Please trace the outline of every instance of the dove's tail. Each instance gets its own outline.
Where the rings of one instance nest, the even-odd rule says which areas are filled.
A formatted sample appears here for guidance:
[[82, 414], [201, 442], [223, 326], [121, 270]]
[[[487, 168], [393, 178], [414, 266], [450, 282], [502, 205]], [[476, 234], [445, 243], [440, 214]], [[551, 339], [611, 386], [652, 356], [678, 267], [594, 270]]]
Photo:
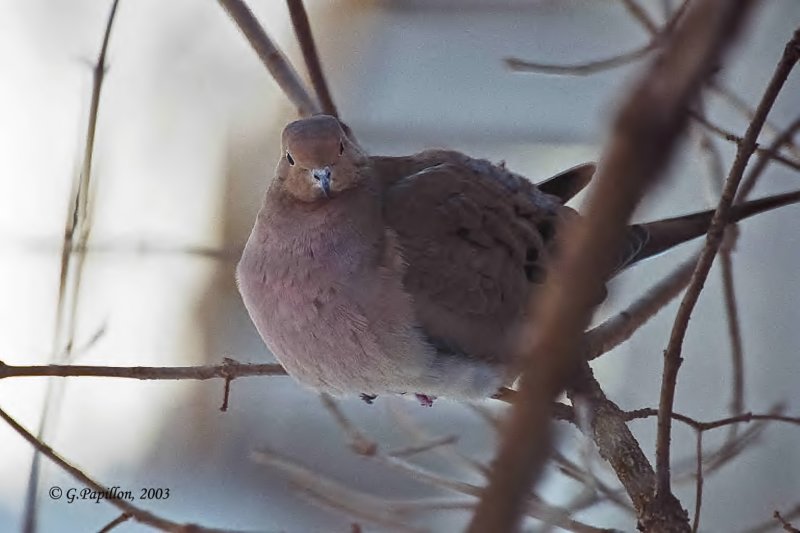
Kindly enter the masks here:
[[[701, 236], [707, 232], [714, 214], [714, 209], [702, 212], [630, 226], [621, 263], [617, 271], [624, 269], [642, 260], [659, 254], [677, 245]], [[733, 206], [730, 213], [729, 223], [735, 223], [754, 215], [790, 204], [800, 202], [800, 190], [745, 202]]]

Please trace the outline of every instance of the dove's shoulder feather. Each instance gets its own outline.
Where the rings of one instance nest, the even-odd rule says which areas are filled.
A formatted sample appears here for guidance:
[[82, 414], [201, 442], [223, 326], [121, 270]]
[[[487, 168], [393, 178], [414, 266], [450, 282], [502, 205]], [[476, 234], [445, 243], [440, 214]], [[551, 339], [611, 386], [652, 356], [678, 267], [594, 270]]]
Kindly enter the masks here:
[[453, 152], [425, 152], [421, 160], [432, 164], [403, 177], [392, 177], [384, 195], [384, 213], [387, 226], [396, 233], [405, 263], [404, 286], [412, 297], [419, 321], [430, 338], [481, 359], [502, 361], [511, 356], [498, 340], [498, 331], [513, 331], [513, 324], [523, 320], [530, 292], [543, 281], [552, 252], [556, 225], [569, 209], [564, 207], [559, 198], [539, 191], [533, 183], [501, 166]]

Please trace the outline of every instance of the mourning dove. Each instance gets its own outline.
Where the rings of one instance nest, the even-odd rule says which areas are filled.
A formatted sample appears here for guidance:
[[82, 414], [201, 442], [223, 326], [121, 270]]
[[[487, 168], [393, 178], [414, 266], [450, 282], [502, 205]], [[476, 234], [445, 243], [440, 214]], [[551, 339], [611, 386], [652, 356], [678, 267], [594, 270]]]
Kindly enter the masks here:
[[[348, 136], [337, 118], [321, 115], [291, 123], [283, 130], [281, 159], [237, 268], [238, 283], [246, 308], [266, 344], [292, 377], [309, 387], [335, 394], [361, 393], [368, 400], [381, 393], [418, 393], [423, 404], [438, 396], [460, 399], [486, 398], [515, 380], [524, 347], [518, 338], [529, 317], [528, 302], [544, 281], [557, 249], [562, 222], [578, 215], [564, 204], [589, 182], [595, 165], [580, 165], [537, 185], [501, 166], [453, 151], [432, 150], [405, 157], [370, 157]], [[624, 247], [617, 251], [617, 272], [646, 257], [706, 232], [713, 212], [706, 212], [629, 227]], [[800, 200], [800, 193], [790, 193], [735, 206], [734, 221], [755, 213]]]

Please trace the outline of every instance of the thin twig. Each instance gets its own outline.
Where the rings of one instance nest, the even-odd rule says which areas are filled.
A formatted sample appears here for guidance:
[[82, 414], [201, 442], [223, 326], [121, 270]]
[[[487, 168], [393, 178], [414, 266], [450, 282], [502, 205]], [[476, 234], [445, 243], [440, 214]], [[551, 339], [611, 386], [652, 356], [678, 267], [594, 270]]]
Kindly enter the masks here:
[[[724, 86], [717, 80], [711, 80], [709, 87], [712, 91], [720, 97], [732, 108], [741, 114], [747, 121], [751, 121], [755, 112], [746, 101], [736, 94], [729, 88]], [[790, 138], [786, 143], [788, 149], [795, 157], [800, 158], [800, 146]], [[765, 130], [774, 135], [778, 135], [780, 131], [779, 127], [768, 119], [767, 119], [764, 126]]]
[[[764, 148], [757, 142], [754, 144], [756, 152], [783, 165], [788, 168], [796, 171], [800, 171], [800, 162], [786, 157], [779, 153], [780, 146], [787, 145], [788, 139], [777, 139], [772, 143], [778, 148]], [[690, 114], [695, 121], [720, 137], [728, 141], [738, 145], [743, 142], [743, 138], [727, 130], [712, 122], [706, 117], [700, 113], [691, 110]], [[789, 134], [790, 136], [794, 131]]]
[[118, 516], [113, 520], [101, 528], [97, 533], [107, 533], [111, 531], [121, 524], [129, 520], [133, 516], [128, 513], [124, 512]]
[[[749, 412], [734, 416], [706, 422], [702, 422], [683, 414], [672, 412], [672, 418], [680, 421], [698, 431], [706, 431], [716, 429], [733, 424], [746, 423], [753, 421], [768, 421], [783, 422], [795, 425], [800, 425], [800, 417], [795, 417], [779, 414], [774, 412], [766, 413], [755, 413]], [[631, 411], [625, 413], [625, 419], [630, 420], [646, 418], [658, 416], [659, 411], [654, 408], [644, 408]]]
[[458, 435], [445, 435], [420, 444], [408, 446], [391, 451], [387, 455], [395, 457], [407, 458], [418, 454], [427, 452], [445, 446], [449, 446], [455, 444], [458, 440]]
[[309, 116], [319, 112], [319, 107], [307, 91], [301, 79], [284, 54], [269, 37], [252, 12], [243, 0], [217, 0], [237, 25], [272, 76], [289, 99], [297, 108], [300, 116]]
[[378, 450], [378, 443], [369, 438], [355, 426], [343, 412], [336, 401], [328, 393], [320, 393], [320, 398], [323, 404], [339, 427], [348, 438], [350, 447], [356, 454], [364, 456], [372, 456], [376, 454]]
[[[744, 411], [744, 352], [738, 308], [734, 282], [733, 263], [731, 249], [723, 246], [720, 252], [720, 267], [723, 286], [723, 298], [725, 306], [728, 329], [728, 334], [731, 346], [732, 374], [733, 374], [731, 399], [729, 407], [730, 413], [735, 415]], [[735, 240], [736, 230], [732, 228], [733, 232], [729, 233], [731, 241]]]
[[341, 483], [322, 475], [317, 471], [309, 469], [271, 450], [262, 449], [251, 454], [251, 458], [258, 463], [266, 465], [276, 469], [287, 475], [293, 484], [312, 502], [354, 518], [392, 529], [412, 533], [420, 533], [426, 530], [412, 527], [395, 517], [391, 516], [390, 503], [373, 495], [351, 489]]
[[635, 0], [622, 0], [622, 3], [634, 19], [638, 21], [649, 33], [654, 34], [659, 31], [659, 27], [648, 14], [645, 9], [640, 6]]
[[702, 504], [703, 488], [704, 481], [703, 478], [703, 462], [702, 443], [703, 431], [696, 431], [696, 480], [695, 503], [694, 515], [692, 523], [692, 533], [697, 533], [699, 526], [701, 508]]
[[[743, 533], [765, 533], [774, 531], [775, 527], [774, 514], [772, 519], [763, 522], [759, 524], [743, 530]], [[782, 513], [784, 520], [791, 520], [800, 516], [800, 503], [791, 508], [788, 512]]]
[[[612, 503], [632, 515], [636, 515], [630, 502], [625, 499], [624, 492], [612, 489], [600, 479], [592, 472], [582, 468], [559, 452], [554, 450], [553, 459], [559, 466], [559, 471], [566, 476], [580, 482], [594, 494], [596, 502], [601, 496], [604, 501]], [[573, 513], [585, 509], [589, 504], [587, 498], [586, 503], [579, 501], [572, 504], [568, 507]]]
[[[599, 60], [570, 64], [556, 64], [524, 60], [516, 57], [509, 57], [504, 59], [506, 66], [515, 72], [530, 72], [543, 74], [579, 76], [591, 75], [627, 65], [645, 57], [652, 52], [664, 45], [669, 35], [674, 29], [688, 5], [688, 0], [684, 0], [679, 9], [677, 9], [666, 23], [662, 29], [658, 29], [648, 18], [649, 25], [648, 27], [651, 38], [648, 43], [632, 50]], [[634, 11], [642, 11], [640, 7], [633, 2], [628, 3], [634, 7]]]
[[[730, 413], [734, 415], [739, 414], [744, 411], [744, 357], [740, 322], [734, 280], [732, 254], [739, 236], [737, 225], [731, 225], [726, 228], [722, 244], [720, 248], [720, 268], [723, 285], [723, 300], [725, 307], [729, 339], [731, 347], [731, 359], [732, 375]], [[721, 154], [708, 132], [700, 128], [696, 128], [699, 140], [699, 148], [706, 156], [708, 171], [707, 176], [713, 190], [713, 196], [716, 200], [722, 193], [725, 173]], [[729, 436], [734, 437], [739, 427], [733, 424]], [[704, 109], [702, 97], [699, 101], [700, 109]]]
[[[709, 89], [719, 96], [735, 110], [739, 112], [748, 122], [752, 121], [756, 111], [746, 101], [720, 82], [721, 81], [711, 79], [708, 85]], [[653, 36], [658, 36], [658, 29], [652, 20], [635, 0], [623, 0], [632, 16], [644, 29]], [[684, 0], [682, 4], [673, 14], [662, 33], [678, 21], [689, 4], [690, 0]], [[795, 157], [800, 157], [800, 148], [790, 137], [786, 144]], [[781, 130], [767, 118], [764, 125], [765, 129], [773, 134], [777, 134]], [[791, 163], [790, 159], [784, 162]]]
[[584, 76], [590, 75], [626, 65], [645, 57], [662, 44], [656, 40], [651, 40], [650, 42], [636, 49], [603, 59], [571, 64], [561, 64], [537, 62], [522, 59], [515, 57], [508, 57], [503, 60], [508, 68], [517, 72], [533, 72], [543, 74]]
[[[743, 181], [737, 196], [737, 201], [744, 201], [750, 195], [758, 180], [763, 173], [771, 159], [779, 160], [775, 156], [779, 155], [778, 151], [789, 142], [796, 132], [800, 131], [800, 115], [793, 122], [777, 135], [771, 144], [764, 150], [760, 152], [753, 166]], [[799, 164], [796, 170], [800, 170]]]
[[[454, 444], [441, 446], [434, 448], [436, 452], [447, 460], [456, 468], [465, 470], [476, 473], [481, 476], [485, 477], [488, 473], [488, 469], [484, 464], [461, 452]], [[416, 443], [423, 444], [426, 442], [431, 442], [431, 438], [425, 430], [405, 411], [400, 409], [401, 401], [389, 402], [389, 412], [399, 427], [402, 430], [413, 438]]]
[[793, 527], [787, 520], [783, 518], [778, 510], [775, 510], [773, 515], [774, 519], [778, 521], [782, 529], [790, 533], [800, 533], [800, 529]]
[[309, 75], [310, 79], [323, 113], [333, 116], [338, 117], [338, 112], [334, 103], [322, 68], [317, 49], [303, 0], [287, 0], [287, 3], [296, 37], [300, 46]]
[[[86, 256], [80, 253], [73, 257], [72, 246], [85, 247], [89, 240], [92, 228], [91, 180], [96, 131], [100, 100], [107, 67], [106, 58], [111, 32], [119, 4], [118, 0], [114, 0], [107, 17], [101, 45], [92, 73], [92, 87], [82, 163], [79, 175], [73, 182], [71, 193], [72, 210], [66, 222], [61, 253], [59, 280], [53, 341], [54, 354], [51, 361], [68, 362], [73, 354], [77, 324], [79, 298]], [[40, 455], [35, 451], [29, 473], [26, 499], [23, 514], [23, 532], [32, 533], [36, 531], [36, 517], [40, 464]], [[48, 381], [37, 436], [43, 438], [51, 421], [53, 406], [61, 403], [54, 400], [58, 393], [63, 393], [62, 384]]]
[[681, 363], [681, 349], [690, 317], [709, 272], [723, 235], [727, 218], [738, 187], [749, 159], [754, 151], [756, 140], [768, 113], [790, 72], [800, 56], [800, 29], [789, 42], [757, 109], [753, 120], [748, 127], [728, 176], [719, 205], [714, 215], [703, 251], [677, 314], [667, 348], [664, 355], [664, 367], [662, 379], [656, 449], [657, 495], [662, 498], [671, 497], [670, 478], [670, 464], [671, 416], [678, 370]]
[[[402, 456], [395, 453], [386, 454], [380, 452], [375, 441], [368, 436], [350, 420], [335, 400], [328, 395], [321, 395], [325, 406], [350, 442], [351, 448], [358, 454], [371, 459], [406, 475], [417, 481], [437, 488], [451, 490], [471, 496], [481, 496], [482, 490], [480, 486], [473, 484], [446, 478], [419, 466], [411, 463]], [[525, 513], [529, 516], [571, 531], [589, 533], [597, 533], [605, 531], [571, 519], [565, 510], [545, 503], [535, 498], [529, 498], [525, 505]]]

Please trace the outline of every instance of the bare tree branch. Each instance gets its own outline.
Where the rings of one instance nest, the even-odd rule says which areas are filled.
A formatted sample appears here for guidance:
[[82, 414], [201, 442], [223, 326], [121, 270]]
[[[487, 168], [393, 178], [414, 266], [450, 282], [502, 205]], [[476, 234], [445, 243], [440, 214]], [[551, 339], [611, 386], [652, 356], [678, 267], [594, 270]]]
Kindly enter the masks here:
[[[755, 163], [743, 181], [737, 196], [737, 201], [743, 201], [749, 196], [758, 180], [763, 173], [771, 159], [777, 160], [778, 151], [792, 139], [796, 132], [800, 131], [800, 116], [798, 116], [788, 127], [778, 134], [771, 144], [765, 150], [760, 151]], [[800, 163], [796, 169], [800, 172]]]
[[273, 41], [268, 36], [247, 5], [243, 0], [218, 0], [221, 5], [243, 33], [254, 50], [280, 87], [290, 100], [297, 108], [300, 116], [309, 116], [319, 112], [319, 107], [309, 94], [299, 76], [286, 57]]
[[658, 432], [656, 445], [657, 485], [657, 496], [661, 498], [671, 498], [670, 477], [670, 464], [671, 416], [678, 370], [681, 363], [681, 349], [690, 317], [709, 272], [715, 256], [721, 242], [730, 208], [749, 159], [755, 149], [755, 143], [770, 109], [789, 74], [800, 56], [800, 29], [789, 42], [768, 86], [757, 108], [755, 116], [748, 127], [742, 142], [738, 148], [736, 158], [727, 178], [722, 197], [709, 229], [706, 243], [676, 317], [668, 346], [665, 352], [659, 412]]
[[127, 513], [122, 513], [113, 520], [101, 528], [97, 533], [107, 533], [111, 531], [121, 524], [129, 520], [132, 516]]
[[[711, 80], [709, 88], [732, 108], [738, 112], [750, 122], [753, 118], [755, 111], [747, 102], [737, 95], [729, 88], [722, 85], [719, 81]], [[800, 147], [790, 138], [786, 143], [788, 150], [796, 157], [800, 157]], [[764, 129], [775, 135], [779, 134], [780, 128], [768, 119], [765, 122]]]
[[629, 339], [636, 331], [679, 295], [689, 282], [698, 258], [696, 254], [676, 268], [652, 287], [624, 310], [610, 318], [586, 333], [587, 360], [592, 360], [610, 351]]
[[[34, 447], [37, 451], [51, 460], [72, 477], [96, 492], [107, 494], [111, 493], [108, 488], [95, 481], [60, 456], [49, 446], [38, 439], [19, 424], [0, 407], [0, 417], [17, 433]], [[104, 500], [119, 509], [124, 513], [129, 515], [135, 520], [163, 531], [179, 533], [190, 531], [201, 533], [221, 533], [222, 530], [211, 529], [192, 524], [180, 524], [161, 517], [138, 507], [124, 499], [108, 498]]]
[[[788, 144], [792, 134], [796, 132], [796, 128], [788, 133], [789, 137], [781, 138], [781, 133], [772, 144], [775, 148], [765, 148], [755, 142], [755, 151], [762, 156], [780, 163], [786, 167], [796, 171], [800, 171], [800, 162], [786, 157], [779, 153], [781, 147]], [[738, 145], [743, 142], [743, 138], [711, 122], [708, 118], [697, 112], [691, 112], [692, 117], [695, 121], [720, 137], [730, 142], [736, 143]], [[786, 129], [782, 134], [786, 134]]]
[[629, 64], [646, 56], [661, 46], [661, 42], [654, 39], [645, 45], [627, 52], [603, 59], [572, 64], [561, 64], [536, 62], [513, 57], [504, 58], [505, 65], [513, 71], [522, 72], [533, 72], [542, 74], [569, 75], [581, 76], [594, 74]]
[[338, 117], [338, 112], [331, 96], [321, 64], [308, 17], [302, 0], [287, 0], [287, 3], [295, 33], [303, 55], [310, 79], [323, 113], [333, 116]]
[[[549, 452], [549, 406], [578, 362], [579, 340], [588, 322], [593, 305], [612, 266], [608, 251], [616, 248], [633, 209], [648, 185], [658, 179], [687, 120], [686, 108], [715, 64], [725, 46], [737, 33], [750, 2], [733, 4], [719, 0], [701, 0], [690, 5], [683, 23], [677, 27], [670, 42], [633, 91], [617, 118], [614, 137], [605, 152], [593, 193], [586, 208], [586, 225], [572, 227], [563, 254], [539, 297], [538, 310], [534, 315], [538, 322], [530, 358], [526, 363], [521, 380], [520, 399], [514, 403], [508, 426], [487, 488], [470, 525], [471, 532], [512, 530], [518, 521], [524, 495], [538, 475]], [[637, 494], [631, 495], [644, 527], [656, 526], [682, 531], [688, 530], [685, 513], [678, 504], [663, 506], [660, 513], [650, 513], [647, 504], [652, 486], [636, 488], [649, 493], [646, 499]]]
[[260, 376], [287, 376], [286, 372], [280, 364], [262, 364], [240, 363], [228, 358], [226, 363], [218, 365], [167, 367], [151, 367], [143, 366], [123, 367], [80, 365], [38, 365], [28, 366], [6, 365], [0, 361], [0, 379], [15, 377], [40, 377], [44, 376], [63, 377], [99, 377], [122, 378], [144, 380], [184, 380], [235, 379], [243, 377]]
[[793, 527], [787, 520], [783, 518], [778, 510], [775, 510], [773, 516], [778, 522], [783, 530], [792, 533], [800, 533], [800, 529]]
[[[106, 57], [112, 29], [119, 4], [118, 0], [114, 0], [106, 20], [102, 42], [92, 72], [92, 86], [87, 127], [83, 150], [83, 158], [78, 176], [73, 181], [70, 197], [71, 210], [66, 221], [60, 258], [59, 285], [56, 306], [52, 362], [68, 362], [74, 353], [79, 301], [86, 257], [85, 253], [72, 254], [73, 245], [85, 249], [92, 231], [92, 208], [91, 195], [93, 159], [100, 100], [106, 73]], [[22, 529], [24, 533], [34, 533], [36, 529], [36, 519], [40, 465], [41, 457], [35, 450], [29, 473]], [[63, 391], [62, 385], [48, 382], [46, 389], [41, 418], [36, 437], [43, 438], [52, 420], [55, 397]]]
[[696, 480], [695, 503], [694, 515], [692, 523], [692, 533], [697, 533], [699, 527], [700, 515], [702, 503], [704, 478], [703, 480], [703, 454], [702, 441], [703, 431], [696, 431]]

